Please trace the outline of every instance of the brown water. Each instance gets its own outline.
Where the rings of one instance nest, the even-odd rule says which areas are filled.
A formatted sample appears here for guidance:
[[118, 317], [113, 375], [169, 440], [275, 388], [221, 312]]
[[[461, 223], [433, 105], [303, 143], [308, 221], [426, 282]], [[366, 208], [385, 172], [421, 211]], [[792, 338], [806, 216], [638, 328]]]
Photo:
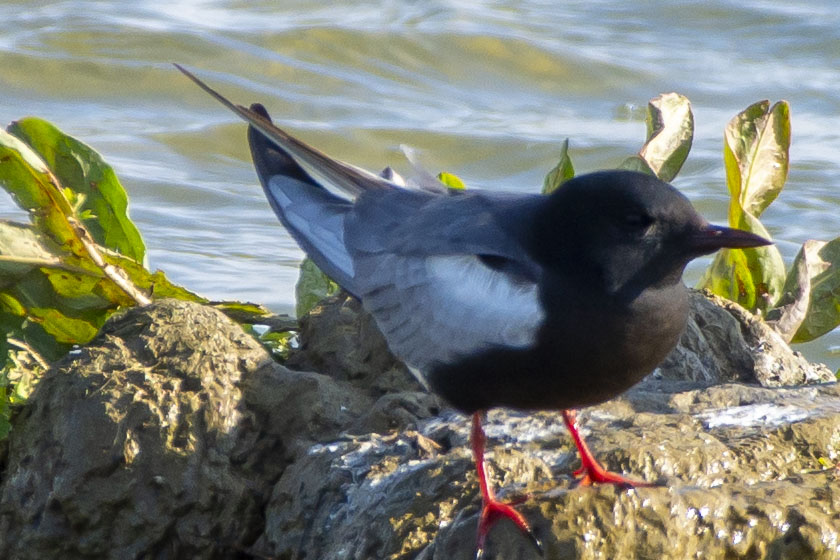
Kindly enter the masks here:
[[[759, 98], [790, 100], [793, 118], [792, 169], [786, 190], [763, 217], [788, 260], [806, 238], [831, 239], [840, 234], [838, 178], [840, 132], [840, 20], [834, 2], [704, 1], [626, 3], [615, 1], [369, 1], [365, 2], [239, 1], [110, 2], [6, 0], [0, 7], [0, 118], [3, 123], [28, 114], [44, 117], [98, 149], [116, 168], [131, 196], [133, 214], [149, 246], [150, 265], [164, 269], [172, 279], [213, 298], [254, 300], [288, 312], [301, 253], [274, 218], [256, 182], [244, 139], [244, 126], [175, 71], [169, 62], [183, 63], [239, 102], [262, 101], [281, 124], [337, 157], [377, 170], [387, 164], [408, 170], [398, 147], [402, 142], [418, 149], [427, 168], [455, 172], [474, 187], [536, 191], [567, 136], [578, 172], [610, 167], [638, 149], [644, 136], [643, 109], [648, 99], [666, 90], [684, 93], [693, 103], [698, 131], [691, 157], [675, 184], [713, 221], [725, 219], [726, 201], [721, 152], [723, 127], [731, 116]], [[840, 366], [832, 352], [840, 338], [834, 333], [806, 347], [809, 356]], [[698, 262], [687, 272], [687, 283], [695, 283], [705, 262]], [[1, 199], [0, 216], [14, 214], [9, 200]]]

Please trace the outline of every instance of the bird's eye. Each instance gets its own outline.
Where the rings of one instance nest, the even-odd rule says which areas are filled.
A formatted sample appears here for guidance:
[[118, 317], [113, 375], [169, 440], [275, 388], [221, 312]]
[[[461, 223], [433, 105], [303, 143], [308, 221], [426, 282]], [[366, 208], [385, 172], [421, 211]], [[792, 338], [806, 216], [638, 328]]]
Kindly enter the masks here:
[[631, 212], [622, 216], [621, 223], [622, 227], [630, 231], [642, 231], [647, 229], [653, 222], [653, 218], [645, 213], [639, 212]]

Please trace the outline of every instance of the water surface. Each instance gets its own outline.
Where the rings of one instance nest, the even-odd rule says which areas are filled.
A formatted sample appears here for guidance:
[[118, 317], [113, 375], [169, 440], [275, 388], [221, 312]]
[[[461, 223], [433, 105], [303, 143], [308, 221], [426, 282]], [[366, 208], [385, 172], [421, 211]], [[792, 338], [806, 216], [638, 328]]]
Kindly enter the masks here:
[[[166, 271], [172, 279], [211, 298], [257, 300], [279, 311], [290, 311], [300, 252], [272, 215], [255, 178], [244, 138], [244, 126], [174, 70], [169, 62], [186, 64], [239, 103], [261, 101], [282, 126], [339, 158], [374, 169], [389, 165], [408, 171], [398, 145], [415, 146], [427, 168], [455, 172], [473, 187], [535, 191], [555, 162], [562, 140], [569, 138], [578, 172], [613, 167], [640, 147], [644, 134], [644, 108], [649, 97], [675, 90], [692, 99], [697, 127], [692, 154], [676, 183], [711, 220], [724, 221], [727, 201], [722, 162], [722, 130], [730, 117], [754, 101], [787, 99], [791, 103], [794, 135], [790, 176], [786, 189], [762, 218], [789, 261], [806, 238], [831, 239], [840, 234], [837, 184], [840, 135], [840, 16], [834, 2], [698, 1], [630, 3], [614, 1], [378, 1], [354, 2], [181, 0], [166, 3], [77, 0], [50, 2], [7, 0], [0, 7], [0, 119], [3, 123], [29, 114], [43, 117], [95, 147], [113, 164], [132, 198], [131, 213], [148, 244], [150, 264]], [[840, 366], [828, 349], [840, 342], [833, 334], [804, 348], [810, 357]], [[695, 263], [686, 274], [689, 285], [698, 278], [707, 261]], [[1, 199], [0, 216], [15, 215], [8, 200]]]

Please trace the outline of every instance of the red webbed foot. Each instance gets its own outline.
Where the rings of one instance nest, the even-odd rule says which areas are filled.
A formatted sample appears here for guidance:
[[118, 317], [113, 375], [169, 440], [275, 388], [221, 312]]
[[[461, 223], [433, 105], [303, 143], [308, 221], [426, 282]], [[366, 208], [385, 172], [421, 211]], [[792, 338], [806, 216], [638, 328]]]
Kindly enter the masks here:
[[581, 467], [573, 472], [574, 476], [579, 477], [578, 486], [589, 486], [595, 484], [614, 484], [625, 488], [657, 486], [656, 484], [644, 481], [637, 481], [607, 470], [596, 460], [578, 431], [576, 424], [576, 414], [574, 410], [563, 410], [562, 414], [564, 422], [572, 437], [581, 458]]
[[493, 500], [484, 502], [479, 520], [475, 560], [481, 560], [484, 555], [486, 539], [492, 527], [497, 521], [506, 518], [513, 522], [519, 529], [524, 534], [528, 537], [533, 545], [542, 556], [543, 554], [543, 549], [541, 541], [536, 537], [524, 517], [511, 504], [507, 504], [494, 499]]

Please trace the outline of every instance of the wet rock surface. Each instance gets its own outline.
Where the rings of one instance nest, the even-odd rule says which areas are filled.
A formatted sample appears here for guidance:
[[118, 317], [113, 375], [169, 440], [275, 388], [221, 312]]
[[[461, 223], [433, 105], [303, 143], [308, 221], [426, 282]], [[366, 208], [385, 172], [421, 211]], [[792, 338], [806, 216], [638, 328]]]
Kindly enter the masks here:
[[[503, 497], [530, 497], [519, 506], [545, 545], [548, 558], [836, 558], [840, 550], [840, 477], [833, 464], [840, 449], [840, 391], [835, 383], [800, 389], [769, 389], [736, 385], [658, 393], [637, 392], [580, 413], [590, 443], [608, 467], [663, 486], [624, 490], [609, 486], [578, 488], [570, 475], [579, 461], [557, 413], [524, 414], [493, 411], [486, 427], [493, 450], [490, 464]], [[278, 482], [267, 511], [268, 525], [258, 548], [294, 558], [472, 558], [480, 501], [467, 443], [469, 420], [453, 413], [422, 422], [418, 433], [401, 434], [396, 440], [377, 437], [347, 438], [311, 449], [304, 459], [287, 470]], [[487, 558], [540, 558], [513, 526], [501, 522], [491, 534]], [[431, 438], [449, 451], [437, 453], [418, 444], [418, 436]]]
[[[371, 321], [353, 301], [338, 296], [301, 321], [301, 345], [284, 366], [274, 363], [263, 348], [217, 311], [190, 303], [165, 301], [112, 318], [92, 345], [54, 365], [15, 422], [0, 488], [0, 556], [12, 558], [413, 558], [426, 560], [472, 558], [480, 500], [468, 444], [468, 420], [425, 392], [387, 349]], [[558, 414], [494, 410], [488, 416], [489, 460], [495, 484], [503, 498], [527, 498], [519, 507], [546, 545], [546, 558], [840, 558], [840, 481], [834, 464], [840, 461], [840, 389], [828, 370], [805, 361], [746, 311], [695, 295], [693, 318], [680, 346], [658, 371], [619, 399], [579, 412], [582, 428], [597, 456], [611, 469], [663, 485], [632, 490], [576, 487], [571, 474], [579, 462]], [[530, 543], [505, 521], [490, 533], [488, 558], [538, 558]]]
[[810, 383], [831, 382], [835, 380], [833, 373], [825, 365], [809, 363], [800, 353], [792, 351], [779, 334], [760, 319], [734, 303], [714, 295], [692, 292], [690, 320], [678, 346], [654, 374], [653, 378], [693, 380], [710, 384], [731, 381], [761, 384], [767, 386], [780, 386]]

